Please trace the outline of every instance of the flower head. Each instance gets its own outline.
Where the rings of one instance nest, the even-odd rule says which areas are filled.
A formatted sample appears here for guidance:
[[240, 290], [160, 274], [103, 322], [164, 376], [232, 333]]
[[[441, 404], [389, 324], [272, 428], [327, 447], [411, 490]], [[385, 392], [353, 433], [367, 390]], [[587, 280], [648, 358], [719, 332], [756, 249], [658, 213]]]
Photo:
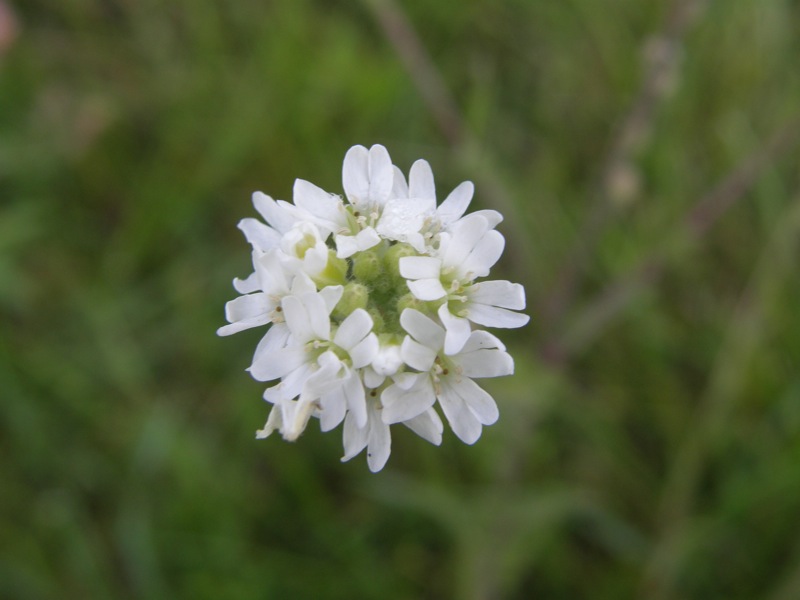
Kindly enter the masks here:
[[475, 326], [508, 328], [526, 325], [524, 289], [517, 283], [484, 280], [504, 250], [504, 238], [495, 228], [503, 218], [493, 209], [465, 214], [475, 190], [471, 182], [460, 183], [438, 207], [432, 170], [426, 160], [415, 161], [407, 179], [382, 145], [369, 147], [355, 146], [346, 153], [343, 168], [344, 199], [301, 179], [294, 182], [293, 203], [277, 201], [258, 191], [252, 201], [265, 222], [246, 217], [238, 224], [252, 248], [253, 274], [233, 282], [240, 296], [227, 303], [225, 313], [228, 323], [217, 331], [226, 336], [248, 328], [268, 327], [248, 370], [257, 381], [276, 382], [265, 390], [264, 399], [273, 405], [264, 427], [256, 433], [262, 439], [277, 430], [286, 440], [297, 440], [313, 416], [324, 432], [343, 424], [344, 461], [366, 449], [369, 469], [382, 470], [391, 452], [390, 425], [402, 423], [431, 443], [440, 445], [444, 428], [437, 406], [456, 435], [470, 445], [498, 418], [497, 404], [473, 379], [513, 374], [514, 362], [499, 339]]

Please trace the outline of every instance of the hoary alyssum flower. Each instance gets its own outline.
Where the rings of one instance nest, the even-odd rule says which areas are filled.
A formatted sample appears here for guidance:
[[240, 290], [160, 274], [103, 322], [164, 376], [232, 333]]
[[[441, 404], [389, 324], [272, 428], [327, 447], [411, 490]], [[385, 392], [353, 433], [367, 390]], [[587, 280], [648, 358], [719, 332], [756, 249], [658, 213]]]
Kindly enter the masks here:
[[504, 238], [495, 228], [503, 217], [493, 209], [466, 214], [475, 187], [469, 181], [459, 185], [438, 205], [431, 166], [424, 160], [414, 162], [407, 180], [383, 146], [355, 146], [346, 153], [343, 168], [344, 199], [301, 179], [294, 183], [293, 202], [277, 201], [258, 191], [252, 201], [263, 219], [245, 218], [238, 224], [252, 248], [253, 274], [233, 282], [240, 295], [226, 304], [227, 324], [217, 331], [221, 336], [252, 328], [267, 327], [248, 370], [257, 381], [272, 382], [263, 396], [273, 406], [258, 439], [277, 431], [287, 440], [296, 440], [313, 416], [324, 432], [343, 424], [344, 461], [366, 449], [369, 469], [382, 470], [390, 454], [390, 425], [402, 424], [433, 444], [440, 445], [444, 428], [440, 412], [458, 438], [471, 445], [480, 437], [483, 425], [492, 425], [499, 416], [494, 399], [473, 380], [513, 374], [514, 364], [499, 338], [476, 327], [515, 328], [527, 324], [523, 286], [506, 281], [485, 280], [504, 249]]

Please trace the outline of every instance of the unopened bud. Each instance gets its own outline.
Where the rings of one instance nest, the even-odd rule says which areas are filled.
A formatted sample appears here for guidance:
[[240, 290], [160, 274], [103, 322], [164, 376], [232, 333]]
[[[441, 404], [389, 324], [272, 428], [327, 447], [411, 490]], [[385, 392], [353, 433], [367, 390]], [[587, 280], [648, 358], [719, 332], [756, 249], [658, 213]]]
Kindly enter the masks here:
[[343, 319], [350, 315], [358, 308], [366, 308], [369, 300], [369, 294], [367, 288], [363, 284], [352, 282], [344, 286], [342, 296], [333, 311], [333, 315], [338, 318]]

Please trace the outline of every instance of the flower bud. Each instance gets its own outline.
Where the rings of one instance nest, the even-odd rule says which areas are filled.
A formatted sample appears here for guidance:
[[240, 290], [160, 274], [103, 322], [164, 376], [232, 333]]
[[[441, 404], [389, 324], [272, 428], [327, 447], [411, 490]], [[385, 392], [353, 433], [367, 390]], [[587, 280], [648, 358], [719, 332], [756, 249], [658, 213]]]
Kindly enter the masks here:
[[365, 309], [369, 300], [369, 294], [367, 288], [363, 284], [352, 282], [345, 286], [341, 298], [333, 310], [333, 315], [342, 320], [359, 308]]
[[387, 273], [392, 277], [397, 278], [401, 278], [399, 270], [399, 259], [408, 256], [417, 256], [418, 254], [410, 244], [398, 243], [389, 248], [384, 256], [384, 262]]
[[371, 281], [376, 279], [382, 275], [382, 265], [379, 257], [374, 251], [365, 251], [357, 254], [353, 260], [353, 275], [358, 279], [364, 281]]

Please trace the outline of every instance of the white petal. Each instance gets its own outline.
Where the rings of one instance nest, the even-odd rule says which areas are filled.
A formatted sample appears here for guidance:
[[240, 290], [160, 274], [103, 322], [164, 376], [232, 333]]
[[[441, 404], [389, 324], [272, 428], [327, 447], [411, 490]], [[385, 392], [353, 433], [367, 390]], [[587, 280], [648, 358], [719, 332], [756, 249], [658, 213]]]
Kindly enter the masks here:
[[258, 359], [247, 369], [251, 374], [252, 377], [258, 381], [268, 381], [282, 377], [303, 365], [307, 358], [307, 353], [301, 348], [292, 347], [273, 352], [266, 352], [260, 355]]
[[415, 162], [412, 166], [409, 173], [409, 197], [435, 199], [435, 187], [433, 174], [430, 166], [427, 161], [420, 159]]
[[492, 396], [485, 391], [480, 386], [470, 379], [465, 377], [455, 382], [450, 384], [455, 393], [462, 398], [469, 409], [475, 416], [482, 425], [490, 425], [496, 422], [499, 417], [497, 406]]
[[511, 311], [506, 309], [472, 303], [468, 306], [467, 311], [468, 317], [472, 322], [489, 327], [504, 328], [516, 328], [524, 326], [531, 319], [528, 315]]
[[273, 431], [278, 430], [283, 427], [282, 418], [282, 410], [280, 406], [274, 406], [269, 413], [268, 419], [265, 425], [261, 430], [257, 430], [256, 435], [256, 439], [266, 439]]
[[382, 413], [382, 419], [384, 423], [391, 424], [406, 421], [419, 415], [431, 408], [436, 400], [432, 383], [429, 377], [418, 377], [416, 384], [409, 390], [404, 390], [395, 385], [389, 387], [381, 394], [381, 401], [384, 407]]
[[369, 195], [370, 201], [382, 206], [389, 197], [392, 189], [394, 178], [394, 171], [390, 156], [388, 152], [384, 146], [377, 144], [371, 147], [369, 151]]
[[252, 196], [252, 200], [255, 208], [262, 216], [269, 225], [281, 234], [289, 230], [297, 220], [297, 216], [287, 207], [286, 203], [278, 203], [269, 196], [261, 192], [256, 191]]
[[364, 146], [358, 145], [350, 148], [347, 152], [344, 159], [342, 176], [344, 192], [351, 203], [356, 204], [367, 200], [369, 193], [368, 164], [369, 160], [369, 152]]
[[277, 247], [281, 240], [281, 236], [276, 230], [271, 228], [254, 218], [246, 218], [239, 221], [237, 226], [244, 234], [248, 242], [255, 248], [261, 251], [265, 251]]
[[241, 294], [248, 294], [259, 290], [260, 288], [259, 282], [257, 274], [254, 272], [244, 279], [235, 278], [233, 281], [233, 286], [235, 290]]
[[263, 291], [271, 294], [284, 295], [289, 292], [288, 280], [294, 276], [287, 271], [285, 262], [280, 258], [284, 255], [280, 250], [276, 248], [264, 254], [257, 255], [254, 251], [253, 263], [261, 283], [261, 288]]
[[335, 236], [335, 242], [337, 250], [337, 258], [348, 258], [360, 250], [355, 236], [339, 234]]
[[321, 397], [320, 402], [321, 409], [319, 415], [321, 431], [325, 432], [329, 431], [339, 425], [345, 417], [347, 410], [346, 400], [343, 389], [340, 385]]
[[440, 299], [446, 296], [446, 292], [439, 279], [422, 279], [414, 281], [407, 281], [407, 285], [414, 296], [420, 300], [429, 301]]
[[342, 297], [343, 291], [343, 286], [339, 285], [335, 286], [328, 286], [320, 290], [319, 294], [322, 298], [328, 316]]
[[278, 384], [266, 389], [263, 395], [264, 399], [273, 403], [277, 403], [296, 398], [299, 396], [306, 381], [313, 373], [310, 363], [306, 362], [301, 366], [283, 377]]
[[476, 245], [465, 260], [458, 267], [459, 272], [464, 274], [465, 278], [473, 279], [479, 277], [484, 277], [488, 275], [492, 266], [495, 264], [502, 254], [505, 244], [504, 236], [495, 230], [491, 230], [486, 233]]
[[329, 255], [327, 246], [321, 240], [317, 240], [315, 246], [307, 250], [303, 258], [303, 269], [309, 276], [317, 276], [327, 265]]
[[218, 328], [216, 332], [218, 336], [227, 336], [249, 329], [265, 325], [272, 321], [271, 320], [270, 316], [265, 314], [266, 315], [260, 315], [251, 319], [246, 319]]
[[371, 248], [380, 243], [381, 239], [373, 227], [368, 227], [359, 232], [355, 237], [355, 241], [359, 250], [362, 251]]
[[458, 438], [468, 444], [472, 444], [476, 442], [481, 435], [482, 427], [480, 422], [473, 412], [469, 409], [464, 401], [455, 391], [452, 386], [448, 385], [443, 382], [438, 398], [440, 405], [451, 428]]
[[372, 329], [373, 322], [366, 310], [360, 308], [353, 311], [341, 324], [335, 335], [333, 340], [335, 344], [344, 349], [349, 351], [363, 340]]
[[451, 229], [451, 234], [447, 241], [442, 257], [442, 261], [444, 265], [459, 268], [469, 255], [470, 253], [489, 229], [488, 222], [484, 218], [473, 213], [465, 217], [454, 223]]
[[410, 336], [406, 336], [401, 347], [401, 355], [405, 363], [417, 370], [422, 371], [428, 371], [432, 366], [437, 355], [435, 351], [428, 347], [413, 340]]
[[461, 369], [463, 374], [467, 377], [479, 378], [498, 377], [514, 374], [514, 363], [512, 358], [508, 353], [501, 350], [493, 349], [486, 349], [460, 354], [452, 359]]
[[274, 300], [270, 298], [268, 294], [262, 293], [255, 293], [242, 296], [228, 302], [225, 306], [226, 319], [231, 323], [242, 320], [255, 318], [270, 313], [276, 306]]
[[340, 372], [343, 366], [338, 357], [331, 351], [326, 351], [317, 360], [319, 368], [312, 373], [304, 383], [300, 397], [300, 401], [312, 401], [319, 398], [341, 384], [340, 376]]
[[428, 373], [418, 373], [405, 372], [394, 375], [391, 379], [401, 390], [408, 390], [415, 384], [420, 377], [428, 377]]
[[291, 333], [285, 323], [277, 323], [272, 325], [259, 342], [254, 353], [253, 363], [257, 362], [260, 358], [261, 354], [271, 352], [275, 352], [286, 347]]
[[403, 241], [421, 230], [425, 219], [431, 213], [434, 206], [428, 201], [416, 198], [408, 199], [391, 199], [385, 205], [376, 229], [377, 233], [386, 239]]
[[499, 223], [503, 221], [503, 217], [502, 214], [494, 210], [486, 209], [484, 210], [480, 210], [470, 214], [469, 216], [477, 215], [485, 219], [490, 229], [494, 229]]
[[437, 209], [437, 213], [442, 223], [446, 226], [462, 217], [466, 211], [472, 199], [474, 192], [474, 185], [469, 181], [465, 181], [458, 185], [441, 204]]
[[447, 303], [440, 305], [438, 314], [446, 330], [444, 349], [445, 354], [452, 355], [459, 352], [469, 338], [471, 333], [471, 328], [468, 319], [453, 316], [450, 312]]
[[472, 285], [468, 290], [468, 294], [471, 302], [515, 310], [519, 310], [524, 309], [526, 305], [524, 289], [522, 285], [504, 280], [498, 280], [496, 281], [485, 281]]
[[481, 330], [477, 330], [472, 332], [467, 342], [462, 350], [462, 353], [467, 353], [482, 349], [493, 349], [506, 350], [506, 348], [500, 339], [486, 331]]
[[371, 365], [375, 372], [383, 377], [395, 375], [403, 363], [400, 351], [400, 346], [395, 344], [391, 344], [384, 346], [380, 346], [373, 358]]
[[369, 429], [367, 426], [359, 427], [356, 422], [356, 418], [352, 413], [348, 413], [345, 419], [343, 431], [343, 437], [344, 455], [341, 459], [343, 462], [351, 459], [363, 450], [367, 446], [369, 433]]
[[369, 367], [364, 367], [361, 372], [363, 376], [363, 381], [365, 386], [371, 389], [374, 389], [380, 386], [385, 380], [386, 376], [376, 372], [373, 368]]
[[365, 390], [358, 374], [354, 372], [344, 383], [343, 390], [346, 400], [347, 407], [356, 420], [356, 424], [360, 427], [366, 426], [367, 420], [367, 411]]
[[367, 460], [369, 468], [372, 472], [380, 471], [386, 463], [389, 457], [391, 448], [391, 440], [389, 426], [383, 423], [376, 410], [371, 410], [369, 416], [369, 430], [367, 454]]
[[343, 209], [342, 202], [338, 197], [307, 181], [298, 178], [294, 183], [293, 196], [295, 205], [305, 210], [322, 226], [332, 231], [336, 230], [346, 225], [347, 221], [346, 215]]
[[391, 195], [392, 198], [407, 198], [409, 189], [404, 175], [398, 167], [393, 166], [394, 177]]
[[415, 309], [408, 308], [403, 311], [400, 318], [401, 326], [417, 341], [435, 351], [437, 351], [443, 347], [444, 339], [444, 330], [438, 324]]
[[358, 369], [362, 368], [370, 364], [374, 360], [378, 353], [379, 349], [379, 342], [377, 337], [374, 333], [370, 333], [359, 343], [349, 351], [350, 356], [353, 368]]
[[400, 258], [398, 263], [400, 274], [407, 279], [438, 279], [441, 272], [441, 260], [437, 258], [421, 256], [415, 257], [410, 256]]
[[312, 328], [307, 309], [305, 305], [301, 300], [301, 297], [292, 295], [283, 298], [281, 304], [286, 324], [289, 328], [294, 339], [298, 345], [307, 343], [315, 338], [315, 334]]
[[421, 437], [433, 444], [439, 446], [442, 440], [443, 425], [441, 419], [435, 410], [432, 408], [412, 419], [405, 421], [404, 424]]
[[303, 294], [301, 298], [306, 308], [310, 325], [314, 335], [314, 339], [323, 340], [330, 340], [330, 311], [325, 296], [321, 293], [312, 293]]

